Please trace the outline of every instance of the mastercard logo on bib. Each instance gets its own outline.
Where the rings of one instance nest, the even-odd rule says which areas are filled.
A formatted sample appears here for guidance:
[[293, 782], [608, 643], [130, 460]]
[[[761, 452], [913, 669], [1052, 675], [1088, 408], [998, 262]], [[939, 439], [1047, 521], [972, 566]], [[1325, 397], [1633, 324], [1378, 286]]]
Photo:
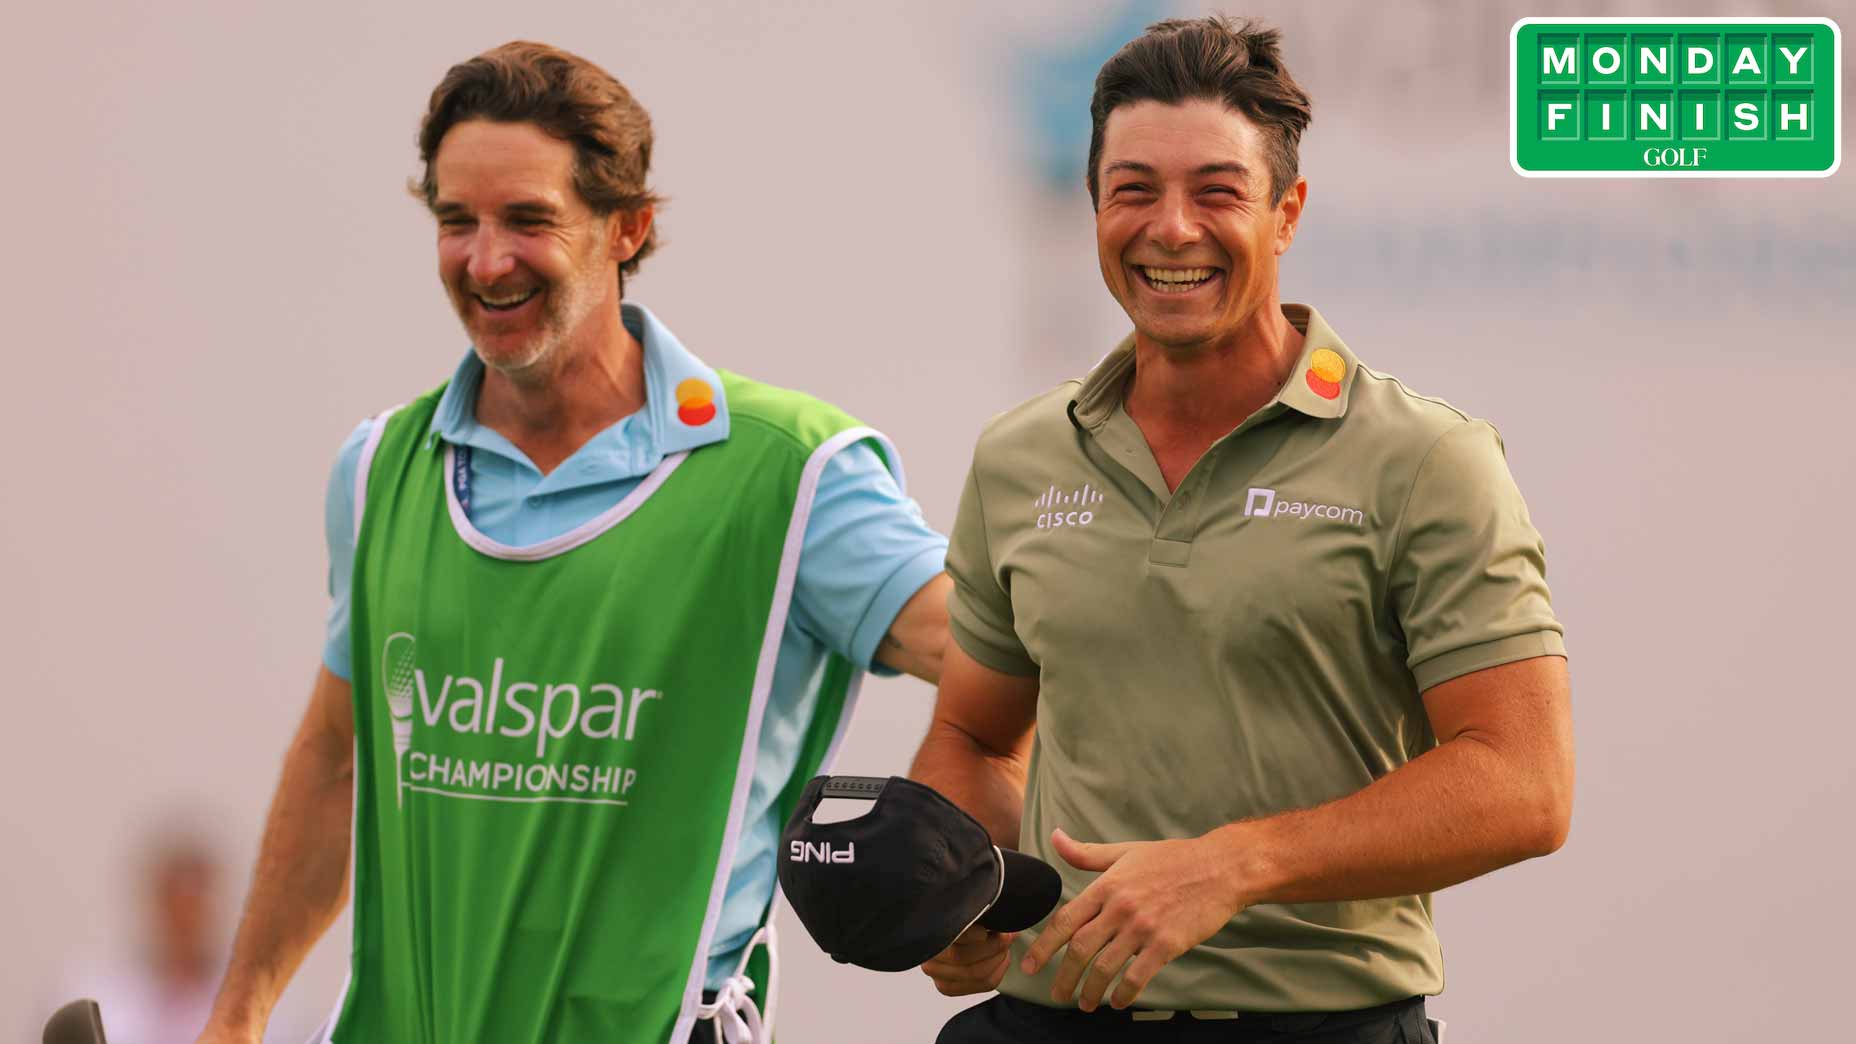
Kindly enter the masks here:
[[1321, 348], [1312, 353], [1309, 368], [1304, 375], [1308, 386], [1318, 395], [1325, 399], [1334, 400], [1340, 395], [1341, 381], [1345, 373], [1345, 362], [1339, 354], [1329, 349]]
[[714, 392], [708, 383], [698, 378], [689, 378], [679, 383], [675, 390], [678, 407], [677, 416], [684, 424], [694, 427], [706, 424], [715, 417]]

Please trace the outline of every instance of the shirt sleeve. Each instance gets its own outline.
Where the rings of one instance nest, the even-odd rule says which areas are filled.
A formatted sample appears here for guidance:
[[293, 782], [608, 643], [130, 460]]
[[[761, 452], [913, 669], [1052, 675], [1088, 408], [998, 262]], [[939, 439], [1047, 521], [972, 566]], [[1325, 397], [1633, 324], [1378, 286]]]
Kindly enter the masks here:
[[944, 568], [947, 539], [928, 526], [917, 503], [907, 497], [872, 445], [858, 441], [835, 454], [824, 466], [805, 531], [792, 602], [793, 624], [816, 641], [861, 666], [881, 674], [897, 673], [874, 662], [877, 646], [906, 602]]
[[342, 443], [329, 477], [325, 500], [325, 537], [329, 556], [328, 587], [330, 599], [322, 658], [329, 671], [344, 680], [351, 680], [352, 672], [350, 637], [350, 597], [355, 544], [354, 485], [361, 453], [373, 423], [369, 420], [359, 424]]
[[1545, 576], [1544, 546], [1508, 468], [1498, 433], [1483, 421], [1456, 426], [1439, 438], [1416, 473], [1396, 543], [1389, 586], [1392, 607], [1406, 639], [1408, 664], [1421, 691], [1452, 678], [1486, 668], [1542, 655], [1565, 655], [1562, 627], [1552, 612]]
[[992, 560], [979, 478], [977, 459], [963, 490], [948, 551], [947, 570], [954, 583], [949, 602], [950, 633], [963, 650], [981, 664], [1002, 673], [1021, 676], [1039, 674], [1039, 668], [1016, 633], [1011, 601]]

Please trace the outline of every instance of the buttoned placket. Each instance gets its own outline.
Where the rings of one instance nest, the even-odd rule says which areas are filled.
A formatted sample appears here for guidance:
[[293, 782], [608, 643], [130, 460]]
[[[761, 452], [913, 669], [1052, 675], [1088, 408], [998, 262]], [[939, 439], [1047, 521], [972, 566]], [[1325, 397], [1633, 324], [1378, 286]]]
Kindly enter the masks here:
[[1271, 402], [1213, 443], [1191, 467], [1176, 489], [1169, 491], [1145, 436], [1123, 406], [1118, 406], [1095, 431], [1085, 430], [1107, 453], [1111, 461], [1131, 474], [1153, 493], [1160, 506], [1148, 555], [1151, 564], [1182, 568], [1189, 563], [1192, 544], [1199, 530], [1208, 499], [1207, 490], [1223, 459], [1228, 457], [1248, 475], [1262, 469], [1280, 446], [1282, 441], [1239, 438], [1282, 415], [1288, 408], [1279, 402]]

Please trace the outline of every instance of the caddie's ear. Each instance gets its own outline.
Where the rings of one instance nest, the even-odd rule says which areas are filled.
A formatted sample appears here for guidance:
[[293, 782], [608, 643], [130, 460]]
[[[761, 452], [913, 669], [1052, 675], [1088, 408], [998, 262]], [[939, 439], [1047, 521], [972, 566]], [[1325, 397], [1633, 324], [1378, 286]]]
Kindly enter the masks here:
[[1287, 252], [1292, 244], [1306, 200], [1307, 184], [1305, 177], [1298, 175], [1295, 183], [1284, 192], [1283, 197], [1276, 207], [1279, 218], [1274, 252], [1278, 257]]
[[648, 240], [654, 218], [654, 207], [648, 204], [629, 211], [615, 211], [611, 217], [609, 232], [609, 256], [612, 261], [622, 264], [632, 259]]

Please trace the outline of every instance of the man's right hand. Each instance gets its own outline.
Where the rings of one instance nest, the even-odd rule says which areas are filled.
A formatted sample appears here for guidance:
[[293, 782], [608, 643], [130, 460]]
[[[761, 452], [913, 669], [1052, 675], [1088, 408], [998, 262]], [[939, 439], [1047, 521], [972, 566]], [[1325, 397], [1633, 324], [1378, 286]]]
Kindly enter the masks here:
[[[950, 639], [946, 644], [936, 705], [928, 731], [910, 769], [910, 777], [934, 787], [986, 827], [995, 844], [1016, 848], [1028, 765], [1034, 736], [1039, 680], [1036, 676], [1013, 676], [985, 667]], [[969, 926], [948, 948], [921, 966], [943, 995], [960, 996], [996, 990], [1010, 962], [1010, 945], [1016, 933], [996, 933], [976, 924]]]
[[968, 928], [945, 950], [922, 965], [922, 971], [934, 981], [939, 992], [947, 996], [960, 996], [993, 991], [1001, 983], [1010, 961], [1010, 945], [1017, 933], [996, 933], [976, 923]]
[[208, 1022], [197, 1039], [198, 1044], [259, 1044], [274, 1004], [309, 950], [339, 914], [346, 901], [353, 820], [355, 735], [351, 683], [321, 666], [308, 707], [290, 747], [267, 819], [257, 865], [225, 975]]

